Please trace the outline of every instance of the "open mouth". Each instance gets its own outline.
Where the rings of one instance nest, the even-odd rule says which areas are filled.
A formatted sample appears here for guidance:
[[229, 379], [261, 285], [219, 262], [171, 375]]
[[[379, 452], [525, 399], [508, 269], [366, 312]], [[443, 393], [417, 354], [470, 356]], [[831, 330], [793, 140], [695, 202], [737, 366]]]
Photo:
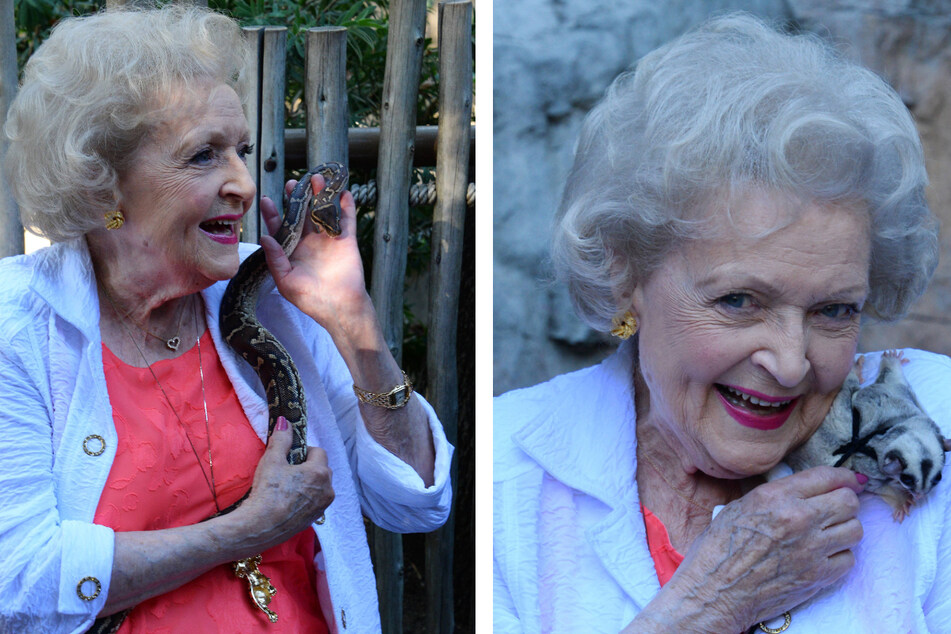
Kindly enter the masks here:
[[238, 242], [238, 220], [221, 218], [217, 218], [199, 224], [199, 229], [212, 239], [220, 243], [227, 244], [232, 244]]
[[777, 429], [783, 425], [794, 409], [798, 397], [782, 400], [774, 398], [758, 397], [730, 386], [715, 384], [720, 399], [726, 410], [736, 421], [745, 426], [765, 430]]

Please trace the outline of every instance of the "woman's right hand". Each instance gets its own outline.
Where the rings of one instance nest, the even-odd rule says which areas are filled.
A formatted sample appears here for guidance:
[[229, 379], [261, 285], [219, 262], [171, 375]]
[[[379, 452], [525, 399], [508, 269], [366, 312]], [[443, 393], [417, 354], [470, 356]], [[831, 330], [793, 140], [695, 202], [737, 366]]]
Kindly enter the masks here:
[[323, 514], [334, 498], [326, 453], [321, 448], [309, 447], [307, 461], [298, 465], [288, 464], [286, 457], [291, 445], [292, 431], [276, 427], [255, 471], [251, 492], [247, 499], [233, 512], [196, 524], [158, 530], [115, 533], [115, 552], [108, 598], [100, 616], [112, 614], [178, 587], [215, 566], [258, 554], [285, 541], [309, 526]]
[[862, 539], [863, 529], [857, 517], [859, 503], [857, 495], [862, 489], [853, 472], [842, 468], [816, 467], [759, 486], [725, 507], [693, 544], [673, 577], [642, 614], [644, 624], [672, 623], [664, 615], [678, 615], [677, 623], [695, 631], [742, 632], [759, 622], [775, 617], [799, 605], [846, 574], [855, 563], [851, 549]]
[[286, 540], [309, 526], [322, 515], [333, 500], [332, 476], [325, 451], [318, 447], [308, 447], [307, 460], [299, 465], [288, 464], [286, 456], [291, 446], [292, 431], [285, 426], [283, 430], [279, 421], [257, 466], [249, 496], [231, 515], [236, 515], [245, 528], [249, 546], [254, 550], [265, 550]]

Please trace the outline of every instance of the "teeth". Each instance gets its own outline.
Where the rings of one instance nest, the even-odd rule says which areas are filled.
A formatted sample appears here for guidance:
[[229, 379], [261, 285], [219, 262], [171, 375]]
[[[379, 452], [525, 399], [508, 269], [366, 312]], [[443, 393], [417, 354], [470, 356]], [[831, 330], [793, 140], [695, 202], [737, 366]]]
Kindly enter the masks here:
[[764, 401], [750, 395], [738, 391], [730, 387], [726, 387], [726, 390], [733, 395], [745, 401], [758, 406], [764, 407], [779, 408], [784, 407], [791, 403], [793, 399], [773, 403]]
[[202, 223], [206, 230], [216, 233], [229, 233], [232, 231], [233, 223], [221, 221], [210, 221], [212, 222]]

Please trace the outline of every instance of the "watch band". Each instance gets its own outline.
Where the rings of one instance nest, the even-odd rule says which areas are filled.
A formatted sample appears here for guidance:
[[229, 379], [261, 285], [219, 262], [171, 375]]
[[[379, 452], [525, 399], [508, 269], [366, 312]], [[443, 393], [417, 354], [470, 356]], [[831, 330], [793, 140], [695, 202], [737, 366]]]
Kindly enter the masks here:
[[413, 392], [413, 386], [405, 372], [401, 371], [403, 378], [403, 383], [384, 393], [376, 393], [368, 391], [358, 387], [354, 384], [353, 389], [359, 401], [366, 404], [393, 410], [398, 409], [405, 406]]

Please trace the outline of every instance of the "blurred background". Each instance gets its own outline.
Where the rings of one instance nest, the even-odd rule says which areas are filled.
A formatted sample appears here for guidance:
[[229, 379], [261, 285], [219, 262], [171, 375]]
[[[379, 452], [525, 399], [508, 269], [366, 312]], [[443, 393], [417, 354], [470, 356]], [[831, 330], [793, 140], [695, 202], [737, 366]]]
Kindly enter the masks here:
[[[647, 0], [566, 2], [562, 0], [513, 0], [494, 4], [494, 177], [494, 393], [539, 383], [561, 373], [596, 363], [615, 348], [611, 338], [592, 331], [575, 317], [564, 288], [553, 284], [547, 258], [551, 224], [572, 162], [574, 145], [585, 113], [596, 103], [613, 78], [643, 55], [715, 15], [742, 9], [791, 29], [815, 32], [835, 44], [845, 55], [878, 73], [895, 88], [913, 115], [922, 138], [930, 181], [926, 196], [944, 228], [951, 223], [951, 0]], [[864, 322], [859, 351], [911, 346], [951, 355], [951, 235], [941, 231], [942, 259], [929, 289], [904, 320], [893, 323]]]

